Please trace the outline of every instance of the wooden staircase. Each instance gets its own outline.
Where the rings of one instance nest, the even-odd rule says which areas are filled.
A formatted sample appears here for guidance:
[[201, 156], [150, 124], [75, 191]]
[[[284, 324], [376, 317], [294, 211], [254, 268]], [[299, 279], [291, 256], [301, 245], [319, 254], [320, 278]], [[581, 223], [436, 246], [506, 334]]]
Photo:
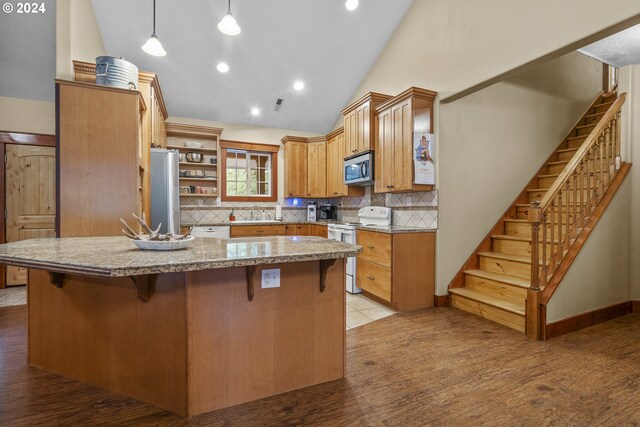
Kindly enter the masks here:
[[[567, 167], [584, 143], [591, 144], [594, 137], [588, 138], [616, 101], [617, 95], [600, 93], [553, 153], [470, 257], [449, 285], [450, 305], [525, 333], [525, 317], [527, 293], [531, 285], [532, 271], [532, 225], [530, 221], [530, 210], [533, 202], [542, 200], [557, 180], [566, 179]], [[559, 247], [560, 257], [565, 253], [572, 242], [560, 242], [568, 231], [577, 232], [579, 224], [575, 224], [577, 218], [580, 223], [583, 219], [582, 212], [590, 211], [590, 190], [598, 177], [602, 178], [598, 167], [593, 167], [588, 173], [584, 173], [584, 180], [574, 179], [567, 183], [565, 195], [558, 203], [567, 205], [565, 209], [559, 206], [549, 214], [547, 222], [540, 226], [540, 230], [545, 229], [543, 240], [541, 230], [535, 244], [539, 247], [535, 255], [539, 271], [547, 272], [546, 266], [552, 258], [553, 248]], [[603, 150], [591, 157], [596, 164], [604, 164], [599, 161]]]

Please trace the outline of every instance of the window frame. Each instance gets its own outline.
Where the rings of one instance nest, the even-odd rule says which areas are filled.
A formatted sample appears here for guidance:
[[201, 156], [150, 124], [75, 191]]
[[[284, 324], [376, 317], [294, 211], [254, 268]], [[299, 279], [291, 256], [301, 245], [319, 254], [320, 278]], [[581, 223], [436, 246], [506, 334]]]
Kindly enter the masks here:
[[[280, 145], [273, 145], [257, 143], [253, 143], [225, 140], [221, 140], [219, 144], [219, 155], [218, 164], [220, 169], [218, 172], [221, 201], [254, 202], [274, 202], [278, 200], [278, 153], [280, 149]], [[227, 149], [235, 150], [241, 150], [262, 155], [267, 154], [271, 156], [270, 182], [271, 196], [233, 196], [227, 195]]]

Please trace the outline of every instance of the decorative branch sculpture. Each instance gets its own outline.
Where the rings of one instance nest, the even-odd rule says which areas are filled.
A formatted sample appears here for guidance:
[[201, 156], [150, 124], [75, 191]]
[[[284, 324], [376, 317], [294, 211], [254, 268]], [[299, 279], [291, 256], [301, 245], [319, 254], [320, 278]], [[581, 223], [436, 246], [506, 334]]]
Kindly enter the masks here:
[[120, 221], [124, 228], [122, 230], [123, 234], [127, 237], [134, 240], [166, 241], [184, 240], [188, 237], [193, 229], [193, 226], [189, 228], [188, 232], [183, 235], [172, 235], [171, 233], [163, 234], [159, 233], [162, 224], [160, 223], [155, 230], [151, 229], [146, 222], [145, 214], [143, 213], [141, 218], [134, 214], [132, 214], [133, 216], [147, 234], [139, 234], [131, 227], [127, 223], [124, 219], [120, 218]]

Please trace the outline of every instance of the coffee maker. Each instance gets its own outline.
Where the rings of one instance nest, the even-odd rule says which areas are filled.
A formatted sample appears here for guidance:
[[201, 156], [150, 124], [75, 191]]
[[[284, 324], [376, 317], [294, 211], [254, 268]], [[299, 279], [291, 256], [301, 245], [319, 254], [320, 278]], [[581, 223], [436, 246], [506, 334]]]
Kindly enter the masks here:
[[327, 203], [327, 204], [319, 206], [317, 210], [317, 220], [337, 220], [337, 207], [333, 205]]
[[316, 222], [317, 218], [317, 202], [309, 202], [307, 208], [307, 221], [310, 222]]

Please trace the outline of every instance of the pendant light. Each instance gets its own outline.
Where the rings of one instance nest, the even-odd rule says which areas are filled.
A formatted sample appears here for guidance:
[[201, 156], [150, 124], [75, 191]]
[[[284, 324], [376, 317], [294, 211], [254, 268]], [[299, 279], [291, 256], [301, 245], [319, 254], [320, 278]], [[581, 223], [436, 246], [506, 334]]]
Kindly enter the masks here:
[[156, 2], [157, 1], [153, 0], [153, 32], [151, 36], [143, 46], [141, 47], [144, 52], [150, 55], [155, 56], [161, 57], [166, 56], [166, 51], [165, 51], [156, 35], [155, 29], [156, 25]]
[[218, 24], [217, 27], [221, 32], [227, 35], [233, 36], [238, 35], [241, 31], [241, 29], [237, 22], [231, 13], [230, 8], [230, 4], [231, 0], [228, 0], [228, 9], [225, 15]]

